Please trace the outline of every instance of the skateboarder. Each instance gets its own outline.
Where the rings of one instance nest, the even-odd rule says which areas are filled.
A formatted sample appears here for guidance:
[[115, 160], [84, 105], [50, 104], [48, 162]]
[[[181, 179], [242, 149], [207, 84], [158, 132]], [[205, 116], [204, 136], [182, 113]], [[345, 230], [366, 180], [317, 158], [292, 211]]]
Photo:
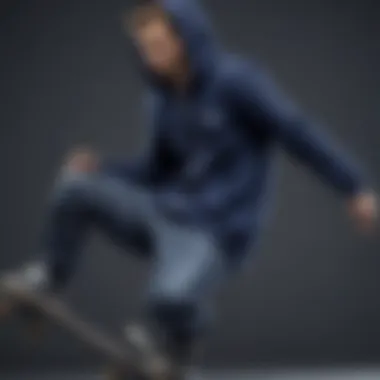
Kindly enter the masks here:
[[226, 53], [216, 38], [206, 17], [195, 0], [144, 1], [124, 17], [124, 24], [134, 43], [148, 89], [145, 113], [152, 128], [151, 145], [146, 155], [138, 162], [110, 162], [87, 148], [71, 154], [66, 162], [53, 196], [42, 249], [47, 258], [38, 264], [6, 275], [4, 279], [13, 278], [36, 292], [60, 292], [72, 276], [86, 233], [90, 227], [98, 227], [110, 235], [114, 241], [129, 247], [131, 243], [152, 260], [153, 270], [148, 290], [146, 314], [154, 339], [175, 363], [186, 363], [194, 345], [207, 330], [210, 319], [206, 311], [218, 286], [242, 265], [257, 238], [266, 210], [274, 149], [277, 145], [317, 174], [344, 198], [349, 212], [362, 229], [372, 229], [377, 215], [376, 195], [355, 168], [287, 99], [283, 99], [259, 69], [239, 57]]

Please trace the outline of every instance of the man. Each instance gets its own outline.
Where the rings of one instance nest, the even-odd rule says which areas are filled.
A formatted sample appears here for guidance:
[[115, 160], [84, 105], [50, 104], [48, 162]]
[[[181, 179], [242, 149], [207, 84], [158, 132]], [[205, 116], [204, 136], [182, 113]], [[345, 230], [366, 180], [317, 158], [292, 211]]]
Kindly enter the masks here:
[[134, 42], [149, 89], [146, 112], [152, 126], [152, 144], [142, 160], [134, 163], [104, 161], [91, 151], [75, 151], [69, 158], [53, 198], [43, 250], [47, 253], [46, 265], [25, 269], [4, 277], [14, 279], [37, 291], [60, 291], [70, 278], [86, 232], [91, 225], [99, 226], [118, 243], [138, 245], [148, 257], [153, 257], [153, 271], [148, 290], [146, 315], [148, 323], [158, 335], [157, 341], [174, 362], [182, 363], [187, 360], [194, 345], [207, 328], [209, 320], [206, 311], [219, 284], [240, 266], [256, 240], [265, 213], [274, 146], [279, 145], [300, 162], [312, 169], [328, 184], [344, 197], [349, 212], [362, 228], [369, 229], [375, 222], [377, 210], [376, 197], [357, 172], [309, 123], [297, 109], [281, 98], [274, 88], [257, 69], [238, 57], [227, 54], [216, 41], [205, 16], [195, 0], [163, 0], [147, 2], [135, 8], [124, 20]]

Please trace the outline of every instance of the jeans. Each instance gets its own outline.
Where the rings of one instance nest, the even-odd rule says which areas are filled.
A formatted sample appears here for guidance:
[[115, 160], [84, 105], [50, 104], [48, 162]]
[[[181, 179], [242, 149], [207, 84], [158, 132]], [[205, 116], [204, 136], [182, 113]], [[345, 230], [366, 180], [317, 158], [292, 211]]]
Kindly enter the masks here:
[[176, 341], [190, 341], [203, 331], [207, 317], [207, 310], [214, 292], [227, 273], [225, 259], [212, 235], [196, 229], [177, 224], [169, 220], [156, 208], [152, 195], [149, 190], [123, 180], [101, 173], [81, 174], [67, 173], [57, 182], [51, 201], [43, 250], [48, 254], [47, 261], [57, 286], [64, 286], [75, 271], [77, 259], [82, 249], [88, 230], [94, 227], [101, 229], [117, 244], [122, 244], [128, 251], [132, 246], [139, 248], [138, 252], [145, 254], [152, 266], [151, 275], [147, 290], [147, 315], [167, 336]]

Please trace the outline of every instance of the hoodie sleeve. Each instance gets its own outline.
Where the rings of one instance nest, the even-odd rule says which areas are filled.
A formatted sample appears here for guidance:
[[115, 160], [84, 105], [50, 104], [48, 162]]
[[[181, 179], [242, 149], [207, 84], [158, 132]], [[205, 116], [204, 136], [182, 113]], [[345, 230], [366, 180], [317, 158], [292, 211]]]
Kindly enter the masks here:
[[139, 184], [149, 186], [159, 180], [159, 174], [160, 162], [165, 154], [165, 149], [158, 132], [158, 128], [160, 109], [159, 102], [152, 97], [148, 97], [144, 104], [144, 115], [147, 115], [148, 119], [148, 128], [150, 133], [148, 146], [138, 158], [132, 159], [108, 159], [104, 161], [103, 170], [107, 173], [119, 177], [128, 179]]
[[271, 139], [278, 141], [284, 149], [299, 161], [305, 164], [315, 171], [323, 180], [345, 195], [350, 196], [360, 192], [364, 186], [362, 176], [358, 169], [339, 148], [337, 144], [318, 127], [314, 125], [298, 111], [294, 105], [285, 97], [281, 96], [274, 84], [266, 77], [249, 66], [243, 63], [234, 67], [229, 73], [229, 94], [239, 118], [249, 131], [252, 136], [256, 133], [263, 133]]
[[149, 185], [153, 182], [153, 173], [152, 162], [154, 161], [149, 154], [149, 152], [136, 159], [109, 159], [105, 160], [102, 166], [102, 170], [108, 174], [120, 178], [125, 178], [139, 184], [144, 185]]

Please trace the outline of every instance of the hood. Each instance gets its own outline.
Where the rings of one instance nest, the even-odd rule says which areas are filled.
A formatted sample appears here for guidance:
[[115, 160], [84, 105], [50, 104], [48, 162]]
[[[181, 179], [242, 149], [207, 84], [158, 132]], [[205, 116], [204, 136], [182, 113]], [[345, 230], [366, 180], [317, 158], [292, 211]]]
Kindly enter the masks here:
[[[175, 29], [184, 41], [187, 51], [193, 78], [195, 81], [203, 79], [213, 72], [213, 68], [216, 61], [217, 48], [217, 44], [210, 21], [208, 20], [207, 16], [197, 0], [158, 0], [158, 2], [168, 14]], [[162, 85], [162, 78], [158, 78], [148, 71], [148, 75], [155, 85]]]

